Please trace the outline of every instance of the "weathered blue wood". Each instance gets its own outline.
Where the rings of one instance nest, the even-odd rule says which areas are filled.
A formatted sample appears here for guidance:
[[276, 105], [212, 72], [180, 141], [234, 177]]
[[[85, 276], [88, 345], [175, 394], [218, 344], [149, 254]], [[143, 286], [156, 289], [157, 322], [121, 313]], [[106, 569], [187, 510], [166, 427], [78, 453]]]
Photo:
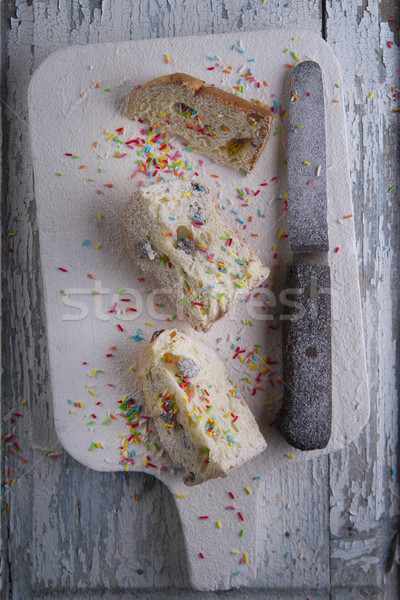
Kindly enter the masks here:
[[396, 353], [396, 322], [399, 312], [399, 188], [393, 192], [387, 192], [391, 187], [399, 184], [398, 116], [391, 111], [399, 104], [393, 101], [392, 86], [398, 87], [399, 46], [387, 47], [394, 38], [389, 19], [396, 18], [395, 2], [327, 2], [327, 39], [342, 65], [349, 146], [350, 171], [353, 187], [354, 215], [358, 247], [371, 402], [370, 424], [350, 446], [330, 458], [330, 480], [331, 584], [335, 590], [334, 600], [348, 597], [344, 591], [356, 584], [372, 591], [377, 589], [377, 597], [399, 598], [398, 564], [390, 576], [384, 576], [390, 545], [398, 529], [399, 504], [397, 467], [398, 443], [398, 409], [395, 372], [399, 365], [398, 348]]
[[[2, 214], [3, 230], [3, 436], [13, 432], [27, 461], [23, 474], [18, 471], [23, 462], [10, 453], [13, 441], [7, 443], [2, 456], [3, 483], [9, 480], [10, 467], [17, 482], [2, 497], [2, 507], [11, 506], [2, 519], [1, 597], [26, 598], [123, 598], [140, 597], [156, 600], [167, 597], [191, 599], [208, 595], [190, 591], [182, 535], [171, 495], [158, 481], [144, 474], [105, 474], [89, 471], [71, 459], [61, 449], [54, 430], [48, 372], [32, 174], [27, 123], [26, 89], [32, 72], [53, 51], [71, 44], [293, 26], [325, 34], [341, 63], [343, 71], [358, 244], [372, 404], [371, 424], [349, 448], [314, 462], [288, 466], [265, 481], [261, 500], [258, 574], [253, 588], [231, 592], [229, 598], [292, 600], [309, 596], [314, 600], [398, 597], [396, 566], [388, 578], [383, 573], [389, 545], [397, 525], [398, 505], [396, 468], [397, 430], [394, 324], [398, 284], [399, 197], [386, 191], [399, 182], [397, 140], [398, 131], [387, 95], [397, 81], [398, 47], [386, 47], [393, 35], [387, 23], [380, 24], [378, 0], [328, 1], [324, 12], [320, 1], [232, 0], [217, 3], [210, 0], [117, 0], [31, 0], [2, 2], [2, 95], [4, 146]], [[10, 418], [14, 412], [24, 415], [13, 425]], [[390, 1], [385, 3], [386, 18], [390, 18]], [[42, 456], [48, 450], [53, 450], [56, 458]], [[226, 591], [208, 597], [225, 597]]]

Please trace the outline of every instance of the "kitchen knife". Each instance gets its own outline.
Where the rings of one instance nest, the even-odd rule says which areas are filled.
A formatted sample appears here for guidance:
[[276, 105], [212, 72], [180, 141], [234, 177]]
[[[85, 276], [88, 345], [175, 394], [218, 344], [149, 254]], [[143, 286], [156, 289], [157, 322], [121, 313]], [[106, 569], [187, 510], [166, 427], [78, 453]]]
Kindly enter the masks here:
[[282, 317], [283, 371], [284, 394], [281, 408], [275, 417], [275, 424], [287, 442], [299, 450], [313, 450], [327, 447], [331, 434], [332, 398], [330, 269], [328, 263], [328, 253], [329, 247], [327, 213], [326, 150], [324, 92], [322, 73], [318, 63], [311, 61], [301, 62], [294, 70], [291, 85], [292, 94], [289, 111], [288, 154], [288, 223], [290, 247], [293, 253], [292, 264], [287, 267], [286, 291]]

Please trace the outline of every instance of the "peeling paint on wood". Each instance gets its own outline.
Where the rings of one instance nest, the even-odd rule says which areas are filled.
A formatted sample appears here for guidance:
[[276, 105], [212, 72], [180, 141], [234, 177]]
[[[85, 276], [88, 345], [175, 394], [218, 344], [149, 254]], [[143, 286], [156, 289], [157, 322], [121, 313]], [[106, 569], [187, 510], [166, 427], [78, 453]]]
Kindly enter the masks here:
[[[391, 85], [398, 86], [398, 13], [394, 1], [358, 0], [292, 2], [251, 0], [162, 0], [156, 1], [112, 0], [15, 0], [2, 3], [3, 188], [2, 218], [3, 228], [3, 435], [8, 435], [12, 426], [8, 415], [19, 411], [24, 416], [15, 423], [16, 437], [28, 461], [24, 472], [18, 475], [19, 462], [8, 451], [2, 454], [2, 477], [7, 482], [9, 467], [15, 471], [17, 482], [2, 498], [11, 508], [2, 518], [1, 597], [53, 599], [57, 590], [63, 598], [129, 598], [132, 594], [149, 599], [205, 597], [204, 593], [190, 591], [181, 530], [171, 495], [159, 482], [146, 474], [105, 474], [87, 470], [64, 453], [55, 436], [49, 385], [32, 174], [27, 119], [26, 90], [31, 74], [51, 52], [67, 45], [119, 40], [184, 35], [292, 26], [325, 33], [342, 66], [355, 211], [371, 393], [371, 424], [352, 445], [340, 452], [313, 462], [288, 466], [263, 483], [257, 578], [252, 589], [230, 592], [229, 598], [291, 600], [310, 596], [314, 600], [376, 598], [398, 598], [398, 565], [385, 577], [385, 561], [398, 526], [397, 423], [396, 386], [396, 325], [393, 321], [398, 307], [399, 263], [399, 188], [391, 195], [386, 190], [399, 183], [398, 138], [398, 115], [392, 114]], [[46, 450], [55, 450], [55, 458], [43, 457]], [[209, 597], [226, 597], [223, 591]]]
[[387, 190], [399, 182], [399, 168], [394, 149], [399, 132], [398, 120], [392, 111], [397, 104], [393, 102], [392, 85], [396, 86], [399, 55], [397, 46], [389, 48], [387, 42], [393, 40], [393, 35], [387, 23], [381, 23], [378, 2], [328, 2], [327, 39], [342, 65], [348, 128], [350, 170], [352, 178], [355, 213], [356, 237], [359, 241], [360, 271], [370, 384], [371, 416], [369, 425], [353, 444], [330, 458], [331, 513], [330, 526], [331, 533], [332, 585], [346, 586], [357, 580], [367, 586], [383, 588], [385, 584], [383, 564], [397, 525], [399, 507], [397, 466], [398, 440], [397, 420], [399, 414], [396, 399], [396, 315], [398, 311], [399, 264], [398, 259], [399, 203]]

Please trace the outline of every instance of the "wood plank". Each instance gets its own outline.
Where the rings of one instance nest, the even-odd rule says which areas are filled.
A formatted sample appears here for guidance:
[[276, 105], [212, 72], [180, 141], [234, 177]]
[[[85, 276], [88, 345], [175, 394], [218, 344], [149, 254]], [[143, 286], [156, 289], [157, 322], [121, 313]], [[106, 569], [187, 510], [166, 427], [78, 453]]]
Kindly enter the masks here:
[[[387, 43], [395, 38], [390, 26], [379, 19], [381, 7], [386, 21], [395, 16], [393, 3], [359, 2], [327, 2], [327, 39], [342, 65], [344, 81], [345, 107], [347, 115], [350, 164], [355, 209], [354, 213], [360, 260], [360, 271], [370, 384], [371, 410], [370, 423], [358, 439], [347, 448], [331, 457], [331, 576], [334, 598], [370, 597], [365, 590], [365, 585], [372, 594], [386, 585], [392, 587], [387, 597], [393, 598], [393, 577], [397, 582], [397, 598], [399, 594], [398, 581], [393, 573], [390, 582], [384, 577], [384, 568], [390, 543], [397, 529], [398, 500], [396, 475], [398, 439], [398, 413], [395, 376], [396, 362], [395, 340], [393, 336], [394, 315], [398, 314], [399, 252], [398, 236], [399, 215], [395, 199], [387, 190], [399, 181], [398, 119], [391, 111], [396, 105], [391, 98], [391, 86], [397, 83], [396, 71], [399, 59], [398, 47], [388, 48]], [[354, 38], [359, 41], [355, 50]]]
[[301, 590], [312, 589], [313, 599], [317, 590], [329, 596], [330, 579], [329, 556], [329, 499], [327, 475], [330, 460], [326, 456], [319, 459], [299, 464], [275, 471], [265, 483], [261, 504], [260, 519], [260, 536], [258, 552], [258, 569], [257, 586], [277, 590]]
[[[0, 66], [1, 80], [0, 84], [2, 89], [4, 84], [5, 64], [4, 41], [4, 29], [2, 25], [4, 22], [1, 16], [3, 8], [0, 4]], [[8, 572], [5, 561], [0, 560], [0, 596], [4, 593]], [[5, 548], [7, 541], [6, 537], [7, 533], [6, 529], [3, 525], [3, 518], [0, 518], [0, 556], [5, 555]], [[2, 489], [6, 479], [5, 470], [6, 466], [2, 458], [0, 473], [0, 482]], [[3, 177], [3, 163], [0, 158], [0, 183], [1, 197], [4, 198]], [[4, 435], [3, 424], [3, 404], [1, 401], [0, 406], [0, 435]], [[3, 367], [1, 363], [0, 368], [1, 377], [0, 388], [1, 399], [3, 396], [3, 387], [2, 383], [3, 373]], [[0, 124], [0, 148], [3, 148], [3, 132]], [[3, 106], [0, 102], [0, 123], [2, 123], [3, 113]], [[0, 510], [2, 511], [7, 502], [3, 500], [0, 505]], [[1, 323], [0, 328], [2, 339], [4, 332], [3, 323]], [[0, 299], [2, 299], [2, 284], [0, 287]], [[0, 253], [0, 265], [3, 265], [2, 256]], [[0, 214], [0, 227], [2, 223], [2, 214]]]
[[[294, 590], [289, 592], [280, 590], [270, 592], [265, 590], [251, 589], [242, 589], [229, 591], [229, 596], [223, 595], [225, 592], [211, 592], [207, 593], [203, 592], [196, 592], [192, 590], [177, 590], [170, 588], [166, 590], [160, 590], [148, 591], [144, 589], [136, 589], [133, 591], [113, 591], [101, 592], [96, 591], [88, 596], [86, 593], [78, 592], [72, 596], [67, 597], [76, 600], [95, 600], [130, 600], [139, 598], [145, 600], [164, 600], [167, 598], [177, 600], [198, 600], [199, 598], [206, 600], [216, 600], [219, 598], [229, 598], [229, 600], [248, 600], [298, 600], [299, 598], [308, 598], [312, 593], [312, 600], [330, 600], [329, 595], [320, 591], [308, 590]], [[49, 594], [45, 593], [35, 594], [32, 596], [32, 600], [65, 600], [67, 596], [52, 592]], [[361, 600], [354, 597], [349, 600]]]
[[[244, 593], [246, 600], [298, 600], [299, 598], [308, 598], [312, 593], [312, 600], [330, 600], [330, 597], [324, 592], [312, 590], [302, 590], [284, 591], [280, 590], [274, 591], [270, 591], [254, 589], [242, 589], [229, 591], [229, 596], [224, 592], [212, 592], [208, 593], [195, 591], [186, 589], [180, 590], [170, 588], [166, 590], [158, 590], [150, 591], [143, 589], [136, 589], [133, 591], [109, 591], [103, 592], [99, 591], [91, 592], [89, 597], [86, 593], [79, 591], [72, 596], [59, 595], [57, 592], [43, 593], [36, 593], [32, 596], [32, 600], [65, 600], [68, 598], [73, 598], [73, 600], [99, 600], [130, 600], [139, 598], [145, 600], [164, 600], [167, 598], [177, 600], [216, 600], [219, 598], [229, 598], [229, 600], [244, 600]], [[360, 600], [360, 598], [353, 597], [345, 600]]]

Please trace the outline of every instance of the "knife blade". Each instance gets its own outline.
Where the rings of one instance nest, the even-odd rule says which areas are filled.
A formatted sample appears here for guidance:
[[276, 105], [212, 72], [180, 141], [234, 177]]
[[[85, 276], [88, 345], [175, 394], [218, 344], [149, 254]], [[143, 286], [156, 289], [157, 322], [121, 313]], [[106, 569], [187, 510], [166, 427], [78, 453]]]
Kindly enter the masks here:
[[288, 226], [290, 247], [293, 253], [292, 264], [288, 266], [286, 280], [286, 300], [283, 307], [282, 324], [283, 370], [284, 393], [281, 408], [274, 419], [277, 428], [288, 443], [301, 450], [313, 450], [327, 447], [331, 433], [332, 407], [331, 324], [331, 280], [328, 259], [329, 244], [327, 210], [326, 147], [324, 91], [322, 72], [317, 62], [305, 60], [294, 69], [291, 85], [292, 95], [289, 111], [288, 152]]

